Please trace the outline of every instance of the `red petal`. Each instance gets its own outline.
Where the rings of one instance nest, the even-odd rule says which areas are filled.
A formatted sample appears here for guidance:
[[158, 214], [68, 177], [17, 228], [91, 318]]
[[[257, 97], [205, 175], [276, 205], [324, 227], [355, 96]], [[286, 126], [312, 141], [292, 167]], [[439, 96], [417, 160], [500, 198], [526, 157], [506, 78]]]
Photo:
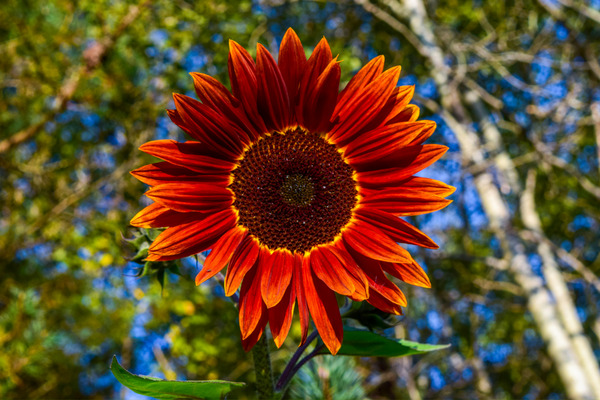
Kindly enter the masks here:
[[167, 113], [173, 123], [174, 123], [188, 134], [192, 136], [191, 132], [182, 118], [179, 114], [177, 110], [167, 109]]
[[349, 162], [361, 164], [386, 155], [393, 151], [403, 147], [417, 137], [424, 128], [428, 125], [426, 122], [421, 121], [419, 122], [401, 123], [390, 125], [385, 125], [358, 137], [349, 143], [344, 149], [344, 155]]
[[433, 179], [420, 177], [414, 177], [406, 181], [399, 187], [409, 192], [419, 191], [425, 193], [442, 197], [446, 197], [452, 194], [457, 189], [444, 183]]
[[369, 286], [367, 278], [365, 274], [345, 248], [341, 240], [339, 241], [328, 249], [340, 260], [345, 268], [351, 275], [354, 279], [355, 292], [350, 297], [355, 301], [362, 301], [369, 297]]
[[418, 145], [403, 148], [393, 152], [387, 156], [369, 163], [361, 164], [353, 163], [353, 167], [358, 171], [358, 179], [361, 186], [363, 185], [368, 188], [382, 189], [386, 187], [391, 187], [396, 186], [403, 181], [437, 161], [448, 149], [446, 146], [438, 145]]
[[422, 287], [429, 288], [431, 287], [431, 283], [428, 277], [420, 265], [414, 261], [411, 263], [395, 264], [393, 263], [381, 262], [382, 269], [391, 275], [409, 284]]
[[295, 289], [297, 299], [301, 332], [301, 337], [300, 346], [306, 342], [309, 323], [309, 312], [306, 300], [306, 295], [302, 281], [302, 276], [303, 272], [302, 268], [303, 262], [303, 256], [294, 252], [294, 265], [293, 282]]
[[244, 152], [244, 145], [250, 144], [250, 140], [246, 132], [221, 114], [210, 107], [199, 102], [187, 96], [178, 94], [174, 94], [175, 105], [181, 117], [190, 131], [190, 134], [200, 141], [206, 146], [212, 150], [230, 159], [236, 159]]
[[338, 100], [338, 104], [336, 105], [335, 114], [338, 114], [341, 109], [346, 106], [349, 100], [356, 96], [358, 92], [362, 90], [375, 79], [380, 76], [383, 71], [385, 61], [384, 56], [377, 56], [370, 61], [355, 75], [352, 78], [340, 94]]
[[192, 72], [191, 75], [194, 81], [195, 89], [199, 99], [205, 104], [218, 111], [233, 121], [241, 128], [249, 134], [253, 140], [257, 139], [266, 129], [264, 126], [256, 127], [251, 123], [245, 113], [240, 101], [231, 94], [224, 85], [209, 75]]
[[360, 191], [365, 198], [376, 195], [380, 193], [403, 192], [410, 194], [422, 193], [424, 197], [431, 197], [444, 198], [454, 193], [455, 188], [439, 181], [433, 179], [420, 177], [412, 177], [404, 182], [403, 183], [393, 188], [378, 190], [366, 188], [361, 188]]
[[244, 48], [230, 39], [229, 44], [230, 49], [228, 63], [229, 74], [233, 95], [240, 100], [247, 115], [258, 128], [264, 127], [264, 123], [258, 112], [257, 103], [257, 81], [255, 64], [252, 58]]
[[287, 250], [277, 250], [264, 259], [262, 268], [261, 285], [261, 290], [262, 296], [267, 308], [273, 307], [280, 302], [291, 281], [293, 272], [293, 265], [294, 259], [292, 254]]
[[410, 192], [401, 186], [396, 188], [392, 188], [374, 192], [363, 198], [362, 202], [365, 206], [387, 212], [397, 216], [407, 216], [418, 215], [436, 211], [445, 207], [453, 201], [447, 200], [435, 195], [425, 192], [419, 192], [418, 189]]
[[311, 251], [310, 257], [311, 261], [311, 265], [316, 276], [322, 281], [331, 289], [339, 294], [347, 296], [352, 294], [356, 291], [353, 283], [354, 279], [344, 267], [338, 258], [330, 251], [324, 247], [320, 248], [317, 247]]
[[385, 119], [384, 118], [384, 123], [389, 123], [405, 110], [408, 104], [414, 95], [415, 85], [409, 85], [407, 86], [400, 86], [395, 89], [391, 99], [393, 104], [390, 111]]
[[224, 286], [226, 296], [232, 296], [239, 287], [248, 271], [253, 267], [258, 257], [259, 251], [258, 244], [254, 238], [248, 235], [241, 243], [233, 255], [227, 270]]
[[427, 140], [433, 133], [438, 125], [433, 121], [431, 121], [423, 120], [422, 122], [426, 123], [426, 125], [419, 135], [415, 137], [410, 141], [409, 145], [416, 145], [421, 144]]
[[295, 292], [295, 287], [293, 284], [288, 286], [286, 291], [280, 302], [274, 307], [268, 309], [269, 321], [270, 329], [275, 343], [278, 348], [282, 345], [289, 332], [292, 322], [295, 300], [296, 299]]
[[160, 162], [147, 165], [130, 172], [136, 178], [146, 184], [153, 186], [165, 183], [184, 182], [201, 182], [218, 184], [225, 187], [231, 183], [231, 175], [227, 173], [205, 175], [177, 165], [172, 164], [168, 162]]
[[349, 141], [365, 126], [371, 122], [372, 118], [378, 114], [390, 95], [394, 89], [400, 73], [400, 67], [393, 67], [386, 71], [365, 87], [364, 89], [357, 91], [353, 97], [349, 99], [346, 105], [333, 114], [333, 121], [338, 123], [328, 135], [328, 138], [336, 143], [341, 143], [345, 141]]
[[158, 228], [175, 226], [185, 224], [205, 218], [207, 214], [201, 213], [196, 213], [192, 212], [186, 213], [182, 213], [174, 211], [158, 203], [153, 203], [136, 214], [129, 223], [133, 226], [145, 228]]
[[373, 297], [376, 292], [380, 294], [391, 302], [403, 306], [407, 306], [406, 298], [402, 292], [394, 283], [389, 280], [383, 271], [380, 262], [365, 256], [359, 252], [355, 251], [351, 248], [348, 248], [348, 250], [366, 275], [370, 286], [369, 298]]
[[309, 97], [311, 92], [314, 92], [314, 88], [319, 77], [331, 62], [333, 58], [331, 52], [329, 45], [324, 37], [318, 44], [309, 58], [299, 86], [298, 95], [298, 101], [296, 107], [296, 114], [299, 124], [305, 126], [305, 117], [309, 111], [305, 112], [305, 106], [307, 110], [314, 110], [314, 105], [309, 102]]
[[260, 319], [252, 333], [245, 338], [241, 338], [243, 350], [247, 352], [251, 350], [261, 337], [268, 321], [268, 315], [264, 306], [261, 311]]
[[400, 112], [392, 118], [386, 121], [387, 124], [392, 124], [400, 122], [410, 122], [415, 121], [419, 118], [420, 111], [419, 107], [415, 105], [409, 104]]
[[242, 240], [246, 237], [247, 233], [246, 229], [236, 226], [222, 236], [215, 244], [206, 259], [201, 270], [197, 275], [195, 281], [196, 285], [199, 285], [215, 275], [222, 270], [229, 261]]
[[398, 315], [402, 315], [401, 305], [392, 302], [387, 299], [379, 293], [375, 291], [372, 291], [370, 296], [367, 300], [368, 303], [381, 310], [388, 313]]
[[196, 221], [170, 228], [162, 232], [154, 241], [149, 249], [148, 261], [162, 261], [178, 259], [199, 253], [210, 248], [225, 232], [233, 227], [236, 221], [236, 215], [230, 210], [225, 210], [215, 214], [212, 214], [200, 221]]
[[316, 327], [324, 343], [333, 355], [337, 353], [341, 346], [343, 338], [343, 326], [336, 298], [334, 292], [318, 279], [312, 272], [310, 256], [304, 258], [302, 268], [302, 281], [305, 292], [307, 304]]
[[242, 283], [240, 292], [239, 313], [239, 320], [243, 340], [246, 338], [255, 330], [264, 312], [266, 315], [266, 307], [263, 302], [260, 292], [260, 283], [261, 273], [260, 256], [252, 269], [246, 275]]
[[428, 248], [433, 248], [435, 249], [439, 247], [426, 235], [414, 226], [403, 220], [395, 216], [384, 211], [362, 207], [356, 211], [356, 217], [375, 227], [396, 242], [412, 244]]
[[207, 155], [211, 153], [203, 145], [197, 142], [188, 142], [182, 143], [171, 140], [156, 140], [144, 144], [138, 148], [142, 151], [176, 165], [194, 171], [205, 174], [214, 174], [227, 173], [233, 170], [236, 165], [230, 161], [226, 161]]
[[167, 183], [152, 187], [145, 193], [148, 197], [165, 206], [176, 211], [185, 212], [211, 212], [226, 209], [233, 203], [233, 195], [231, 191], [225, 187], [203, 183], [189, 183]]
[[331, 124], [330, 121], [336, 102], [338, 94], [341, 71], [337, 58], [330, 62], [323, 72], [319, 76], [314, 85], [309, 85], [307, 90], [303, 93], [302, 104], [297, 107], [298, 122], [311, 132], [325, 132], [329, 130]]
[[257, 46], [257, 64], [256, 64], [258, 92], [257, 96], [258, 108], [268, 128], [274, 130], [281, 131], [290, 125], [290, 111], [289, 96], [285, 82], [275, 61], [269, 52], [260, 43]]
[[287, 88], [292, 111], [296, 105], [297, 97], [300, 81], [307, 65], [306, 57], [300, 40], [292, 28], [289, 28], [283, 38], [280, 46], [278, 64]]
[[388, 236], [379, 229], [370, 224], [360, 221], [359, 223], [348, 227], [343, 236], [344, 242], [348, 244], [351, 248], [364, 255], [377, 260], [392, 262], [410, 262], [410, 257], [407, 251], [400, 246]]

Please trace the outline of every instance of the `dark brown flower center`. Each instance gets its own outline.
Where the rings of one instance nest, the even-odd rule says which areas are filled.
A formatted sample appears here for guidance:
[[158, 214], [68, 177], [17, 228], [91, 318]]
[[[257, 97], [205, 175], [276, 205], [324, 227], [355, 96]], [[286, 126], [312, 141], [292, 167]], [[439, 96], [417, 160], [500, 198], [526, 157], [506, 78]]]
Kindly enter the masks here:
[[290, 205], [300, 207], [308, 206], [314, 198], [314, 185], [310, 176], [306, 176], [301, 174], [293, 174], [291, 175], [286, 175], [281, 186], [280, 193], [283, 200]]
[[239, 224], [246, 227], [253, 236], [272, 250], [285, 248], [293, 252], [304, 252], [317, 245], [332, 242], [350, 220], [357, 198], [356, 184], [353, 178], [353, 169], [345, 162], [335, 146], [329, 143], [319, 135], [307, 132], [299, 127], [285, 132], [275, 132], [260, 139], [248, 148], [238, 166], [233, 172], [233, 182], [230, 186], [235, 195], [234, 207], [239, 211]]

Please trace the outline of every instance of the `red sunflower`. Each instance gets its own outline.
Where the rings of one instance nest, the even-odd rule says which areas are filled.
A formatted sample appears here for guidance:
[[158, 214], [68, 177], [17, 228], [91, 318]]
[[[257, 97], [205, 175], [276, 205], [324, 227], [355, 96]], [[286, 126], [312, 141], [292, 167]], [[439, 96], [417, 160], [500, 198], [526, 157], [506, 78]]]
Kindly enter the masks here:
[[182, 143], [171, 140], [151, 141], [139, 149], [165, 161], [135, 169], [131, 174], [152, 187], [145, 194], [155, 202], [138, 213], [130, 223], [139, 227], [167, 227], [150, 246], [148, 261], [174, 260], [212, 249], [195, 281], [199, 285], [226, 267], [225, 292], [229, 297], [240, 288], [239, 318], [243, 345], [247, 351], [258, 341], [268, 321], [276, 346], [281, 346], [290, 329], [294, 308], [297, 303], [303, 342], [306, 338], [310, 315], [324, 343], [334, 355], [340, 348], [344, 334], [335, 292], [357, 301], [366, 301], [385, 312], [399, 314], [407, 299], [387, 274], [412, 285], [431, 287], [427, 275], [399, 243], [438, 248], [429, 237], [399, 217], [433, 212], [451, 203], [445, 199], [455, 189], [436, 180], [412, 176], [442, 157], [447, 147], [424, 143], [437, 126], [431, 121], [417, 121], [419, 108], [409, 104], [415, 87], [397, 85], [401, 67], [383, 70], [383, 56], [370, 60], [339, 93], [340, 67], [324, 37], [307, 60], [301, 42], [293, 30], [289, 29], [281, 42], [278, 63], [260, 43], [255, 61], [238, 43], [230, 41], [229, 68], [231, 91], [212, 77], [198, 73], [191, 73], [199, 101], [175, 93], [176, 110], [167, 110], [172, 121], [196, 140]]

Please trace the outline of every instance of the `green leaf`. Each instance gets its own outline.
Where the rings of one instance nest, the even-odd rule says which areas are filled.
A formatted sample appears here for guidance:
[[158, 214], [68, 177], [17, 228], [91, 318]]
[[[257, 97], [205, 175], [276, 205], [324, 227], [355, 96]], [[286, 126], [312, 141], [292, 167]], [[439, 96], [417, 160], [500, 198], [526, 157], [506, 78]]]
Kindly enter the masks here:
[[169, 381], [156, 378], [137, 375], [132, 374], [123, 368], [118, 362], [115, 355], [113, 358], [110, 369], [113, 374], [118, 381], [136, 393], [162, 400], [193, 399], [220, 400], [235, 387], [243, 387], [245, 383], [214, 380], [210, 381]]
[[[343, 342], [338, 354], [340, 355], [357, 356], [396, 357], [421, 354], [450, 347], [450, 344], [442, 345], [433, 345], [414, 342], [402, 339], [396, 339], [392, 340], [372, 332], [368, 331], [345, 328]], [[324, 347], [319, 354], [329, 354], [328, 348]]]

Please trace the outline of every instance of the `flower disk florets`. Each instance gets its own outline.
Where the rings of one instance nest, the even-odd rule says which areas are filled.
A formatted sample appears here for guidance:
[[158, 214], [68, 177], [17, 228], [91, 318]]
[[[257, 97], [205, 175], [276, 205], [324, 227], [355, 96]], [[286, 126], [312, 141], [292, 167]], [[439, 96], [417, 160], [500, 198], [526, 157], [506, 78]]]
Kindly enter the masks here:
[[233, 183], [229, 186], [235, 195], [234, 207], [239, 211], [239, 224], [247, 228], [250, 234], [272, 250], [281, 249], [302, 253], [315, 246], [333, 241], [350, 220], [357, 198], [356, 183], [352, 176], [353, 169], [345, 162], [335, 145], [329, 143], [318, 134], [310, 133], [298, 127], [284, 132], [275, 132], [258, 140], [248, 148], [238, 166], [233, 172]]

